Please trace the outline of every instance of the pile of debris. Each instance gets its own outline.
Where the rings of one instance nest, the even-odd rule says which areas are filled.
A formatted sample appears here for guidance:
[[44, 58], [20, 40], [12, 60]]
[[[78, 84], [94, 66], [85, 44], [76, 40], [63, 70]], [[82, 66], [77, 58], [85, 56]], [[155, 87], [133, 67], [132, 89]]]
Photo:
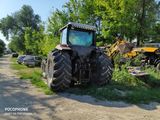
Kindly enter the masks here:
[[141, 67], [127, 67], [129, 73], [134, 76], [138, 77], [147, 76], [149, 74], [147, 73], [146, 72], [141, 70]]

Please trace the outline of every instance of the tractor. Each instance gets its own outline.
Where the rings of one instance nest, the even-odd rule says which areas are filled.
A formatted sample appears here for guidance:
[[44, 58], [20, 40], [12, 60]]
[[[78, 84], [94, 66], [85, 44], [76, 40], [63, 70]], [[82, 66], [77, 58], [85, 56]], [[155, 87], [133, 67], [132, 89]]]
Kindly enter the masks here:
[[113, 70], [113, 66], [110, 59], [109, 58], [104, 52], [102, 49], [96, 46], [96, 28], [93, 26], [82, 24], [70, 22], [62, 28], [60, 29], [61, 35], [61, 40], [59, 45], [57, 45], [55, 49], [50, 52], [47, 58], [47, 60], [42, 63], [42, 67], [43, 75], [46, 77], [48, 86], [53, 90], [56, 91], [63, 91], [72, 86], [77, 85], [85, 85], [94, 84], [100, 86], [106, 85], [107, 84], [111, 82], [112, 74]]

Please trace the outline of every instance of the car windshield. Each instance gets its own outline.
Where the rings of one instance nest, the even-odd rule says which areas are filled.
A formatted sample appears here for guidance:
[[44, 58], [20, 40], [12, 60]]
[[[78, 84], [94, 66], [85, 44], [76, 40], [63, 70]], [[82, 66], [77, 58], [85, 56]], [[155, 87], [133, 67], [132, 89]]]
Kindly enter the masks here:
[[89, 31], [82, 31], [74, 30], [70, 30], [69, 33], [69, 42], [73, 45], [87, 46], [91, 46], [93, 42], [93, 32]]
[[34, 56], [27, 55], [24, 59], [25, 60], [34, 60]]

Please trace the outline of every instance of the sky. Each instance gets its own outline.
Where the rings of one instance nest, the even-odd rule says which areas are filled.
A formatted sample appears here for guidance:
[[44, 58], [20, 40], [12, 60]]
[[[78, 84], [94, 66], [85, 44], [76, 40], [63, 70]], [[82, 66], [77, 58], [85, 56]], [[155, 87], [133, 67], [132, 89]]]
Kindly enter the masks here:
[[[33, 9], [35, 14], [39, 14], [41, 18], [42, 21], [46, 22], [48, 18], [51, 14], [51, 12], [57, 8], [58, 9], [62, 9], [62, 7], [65, 3], [69, 1], [70, 0], [0, 0], [0, 19], [3, 19], [1, 18], [8, 16], [6, 15], [10, 15], [15, 12], [21, 9], [21, 8], [24, 4], [26, 5], [30, 5]], [[7, 45], [8, 43], [8, 41], [6, 41], [4, 36], [0, 33], [0, 39], [4, 40]]]

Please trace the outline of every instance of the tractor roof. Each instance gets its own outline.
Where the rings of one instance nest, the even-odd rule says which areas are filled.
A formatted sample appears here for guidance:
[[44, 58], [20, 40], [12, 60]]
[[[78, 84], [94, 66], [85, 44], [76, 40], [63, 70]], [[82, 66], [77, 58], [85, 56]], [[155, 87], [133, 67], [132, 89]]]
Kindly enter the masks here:
[[96, 27], [94, 26], [83, 24], [70, 22], [69, 23], [59, 30], [61, 31], [66, 28], [70, 26], [76, 28], [83, 29], [87, 30], [96, 31]]

